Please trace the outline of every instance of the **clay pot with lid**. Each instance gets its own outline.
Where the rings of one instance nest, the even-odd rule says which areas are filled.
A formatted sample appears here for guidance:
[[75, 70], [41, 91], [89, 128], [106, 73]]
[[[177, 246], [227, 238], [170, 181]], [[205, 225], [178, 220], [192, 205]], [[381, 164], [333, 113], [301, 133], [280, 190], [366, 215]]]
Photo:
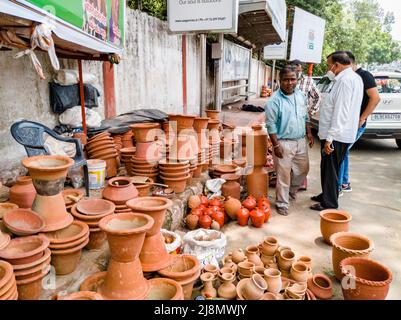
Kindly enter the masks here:
[[241, 188], [239, 182], [240, 176], [235, 174], [228, 174], [220, 176], [222, 177], [221, 178], [227, 181], [223, 184], [221, 189], [222, 191], [222, 195], [227, 198], [230, 197], [240, 200], [241, 190]]
[[108, 181], [108, 185], [103, 191], [102, 196], [103, 198], [112, 202], [117, 205], [125, 205], [127, 201], [135, 198], [138, 196], [138, 192], [134, 185], [129, 177], [116, 177]]
[[160, 127], [158, 123], [138, 123], [129, 126], [132, 131], [137, 143], [143, 143], [150, 142], [154, 141], [157, 134], [157, 129]]
[[320, 221], [320, 226], [321, 232], [325, 242], [331, 245], [330, 238], [333, 234], [340, 232], [349, 232], [349, 224], [352, 219], [351, 215], [346, 212], [337, 210], [329, 209], [330, 210], [325, 210], [320, 213], [321, 220]]
[[333, 295], [333, 290], [332, 281], [327, 276], [320, 274], [316, 274], [318, 275], [314, 275], [308, 279], [307, 283], [308, 287], [308, 289], [312, 291], [315, 296], [319, 299], [325, 300], [330, 299]]
[[267, 284], [263, 277], [258, 274], [254, 274], [247, 282], [243, 289], [243, 295], [246, 300], [260, 300], [267, 288]]
[[268, 154], [267, 145], [267, 132], [264, 131], [262, 125], [256, 125], [252, 127], [252, 132], [248, 133], [246, 147], [247, 151], [247, 162], [252, 166], [264, 166], [267, 161], [267, 152]]
[[372, 241], [368, 238], [366, 236], [355, 233], [345, 232], [341, 232], [335, 234], [330, 237], [330, 240], [333, 246], [332, 253], [332, 258], [333, 268], [336, 278], [341, 281], [343, 276], [341, 272], [340, 263], [342, 260], [351, 257], [365, 258], [369, 258], [370, 253], [374, 250], [374, 245]]
[[37, 193], [34, 201], [32, 205], [32, 210], [39, 214], [45, 220], [45, 225], [44, 232], [52, 231], [61, 229], [72, 223], [73, 217], [67, 212], [62, 192], [64, 188], [64, 184], [67, 174], [68, 169], [74, 164], [73, 160], [67, 157], [61, 156], [49, 156], [40, 156], [30, 157], [23, 160], [22, 161], [23, 166], [28, 169]]
[[342, 286], [343, 295], [345, 300], [385, 300], [388, 294], [391, 282], [392, 282], [393, 278], [392, 272], [385, 266], [376, 261], [370, 259], [357, 257], [350, 257], [352, 258], [347, 258], [341, 261], [340, 265], [341, 271], [344, 277], [348, 277], [347, 283], [355, 284], [355, 288], [348, 288]]
[[34, 186], [32, 182], [32, 178], [27, 176], [20, 176], [16, 178], [16, 184], [10, 188], [10, 202], [16, 204], [21, 208], [26, 208], [30, 209], [36, 196], [36, 191]]

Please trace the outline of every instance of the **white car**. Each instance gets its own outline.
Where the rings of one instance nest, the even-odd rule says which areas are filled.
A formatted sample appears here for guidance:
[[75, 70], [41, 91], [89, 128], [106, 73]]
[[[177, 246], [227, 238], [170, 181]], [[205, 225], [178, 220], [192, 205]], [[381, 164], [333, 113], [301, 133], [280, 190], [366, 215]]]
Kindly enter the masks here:
[[[366, 130], [362, 138], [367, 139], [395, 139], [398, 146], [401, 150], [401, 73], [391, 72], [378, 72], [373, 74], [376, 80], [381, 100], [375, 111], [368, 119]], [[324, 99], [330, 91], [333, 85], [327, 77], [323, 77], [318, 83], [318, 87], [322, 94]], [[318, 130], [319, 122], [319, 113], [318, 113], [311, 118], [311, 127]]]

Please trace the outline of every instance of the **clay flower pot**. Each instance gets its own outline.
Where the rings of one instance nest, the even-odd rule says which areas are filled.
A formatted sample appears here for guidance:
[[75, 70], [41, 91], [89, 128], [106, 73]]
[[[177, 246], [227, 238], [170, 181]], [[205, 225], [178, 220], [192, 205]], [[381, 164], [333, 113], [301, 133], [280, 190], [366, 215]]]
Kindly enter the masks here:
[[346, 212], [337, 210], [333, 210], [325, 210], [320, 213], [321, 220], [320, 221], [320, 226], [321, 232], [325, 242], [331, 245], [330, 238], [333, 234], [340, 232], [349, 232], [349, 223], [352, 219], [351, 215]]
[[171, 279], [161, 278], [157, 278], [149, 280], [150, 287], [150, 291], [146, 299], [147, 300], [184, 300], [184, 296], [182, 287], [179, 283]]
[[278, 269], [269, 268], [264, 271], [264, 278], [268, 286], [268, 292], [276, 294], [280, 293], [282, 289], [282, 284], [281, 273]]
[[37, 194], [32, 206], [32, 210], [39, 214], [45, 220], [45, 225], [44, 232], [52, 231], [61, 229], [72, 223], [73, 217], [67, 212], [62, 193], [68, 169], [74, 164], [73, 160], [67, 157], [61, 156], [37, 156], [24, 159], [22, 163], [28, 170], [33, 181]]
[[219, 120], [219, 116], [221, 112], [220, 111], [212, 110], [205, 110], [205, 112], [207, 116], [210, 120]]
[[246, 300], [260, 300], [267, 288], [267, 284], [265, 280], [258, 274], [254, 274], [251, 278], [246, 284], [243, 289], [243, 295]]
[[44, 220], [38, 214], [33, 211], [29, 209], [17, 209], [7, 212], [3, 217], [3, 222], [6, 227], [14, 234], [20, 236], [27, 236], [36, 234], [43, 230], [45, 226]]
[[325, 300], [329, 299], [333, 296], [333, 292], [332, 281], [327, 276], [320, 274], [316, 274], [318, 275], [314, 275], [308, 279], [307, 283], [308, 287], [308, 289], [312, 291], [315, 296], [319, 299]]
[[36, 191], [34, 186], [32, 182], [32, 178], [27, 176], [20, 176], [16, 178], [16, 183], [10, 190], [10, 202], [16, 204], [21, 208], [26, 208], [30, 209], [33, 203], [36, 196]]
[[374, 244], [370, 239], [365, 236], [359, 234], [346, 232], [341, 232], [335, 234], [331, 236], [330, 240], [333, 245], [332, 254], [332, 258], [333, 268], [336, 278], [341, 281], [343, 276], [341, 272], [340, 263], [343, 259], [351, 257], [368, 258], [370, 254], [374, 249]]
[[58, 296], [58, 299], [56, 300], [103, 300], [102, 296], [99, 294], [95, 292], [87, 291], [81, 291], [73, 293], [65, 296]]
[[137, 195], [140, 197], [146, 197], [150, 195], [150, 190], [151, 192], [152, 185], [154, 182], [154, 180], [150, 178], [148, 178], [147, 183], [150, 183], [148, 184], [138, 184], [134, 183], [134, 185], [136, 188], [139, 194]]
[[134, 185], [129, 177], [116, 177], [108, 181], [108, 186], [103, 190], [102, 197], [107, 200], [111, 201], [117, 205], [124, 205], [127, 201], [135, 198], [138, 196], [138, 192]]
[[349, 288], [342, 286], [343, 295], [345, 300], [385, 300], [387, 296], [393, 277], [392, 272], [385, 266], [373, 260], [365, 258], [353, 257], [351, 258], [347, 258], [341, 261], [340, 265], [343, 276], [348, 278], [346, 283], [349, 285]]
[[159, 124], [157, 123], [138, 123], [136, 124], [130, 125], [130, 127], [135, 137], [137, 143], [141, 143], [150, 142], [154, 141], [157, 134], [157, 129], [159, 128]]
[[30, 263], [42, 257], [45, 250], [49, 245], [49, 241], [46, 237], [39, 235], [33, 236], [16, 238], [11, 240], [7, 247], [1, 250], [0, 251], [0, 257], [13, 265], [18, 265], [23, 264]]

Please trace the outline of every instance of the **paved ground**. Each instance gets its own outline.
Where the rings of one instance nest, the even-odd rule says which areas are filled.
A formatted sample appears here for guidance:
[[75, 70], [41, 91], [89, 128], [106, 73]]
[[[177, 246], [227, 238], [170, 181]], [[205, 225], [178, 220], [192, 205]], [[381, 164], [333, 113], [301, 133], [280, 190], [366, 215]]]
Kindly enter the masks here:
[[[401, 229], [401, 170], [400, 165], [401, 153], [393, 140], [371, 141], [362, 141], [357, 144], [351, 155], [351, 172], [353, 192], [345, 195], [340, 201], [341, 208], [349, 212], [353, 217], [351, 224], [351, 231], [364, 234], [374, 241], [375, 249], [370, 257], [389, 267], [393, 272], [394, 279], [387, 299], [401, 299], [401, 258], [400, 251]], [[291, 247], [297, 255], [310, 255], [313, 259], [313, 273], [324, 273], [328, 275], [334, 280], [331, 259], [331, 247], [322, 242], [320, 230], [320, 222], [319, 213], [308, 209], [311, 204], [310, 197], [320, 192], [320, 149], [316, 145], [310, 153], [311, 167], [309, 179], [309, 190], [299, 194], [298, 200], [292, 204], [290, 216], [286, 217], [280, 216], [274, 212], [270, 221], [263, 229], [257, 229], [250, 227], [240, 227], [233, 222], [223, 229], [228, 239], [227, 253], [238, 247], [244, 248], [249, 245], [258, 243], [266, 235], [274, 235], [280, 240], [280, 244]], [[335, 280], [335, 299], [342, 299], [342, 292], [338, 283]], [[274, 190], [270, 190], [270, 196], [274, 198]]]

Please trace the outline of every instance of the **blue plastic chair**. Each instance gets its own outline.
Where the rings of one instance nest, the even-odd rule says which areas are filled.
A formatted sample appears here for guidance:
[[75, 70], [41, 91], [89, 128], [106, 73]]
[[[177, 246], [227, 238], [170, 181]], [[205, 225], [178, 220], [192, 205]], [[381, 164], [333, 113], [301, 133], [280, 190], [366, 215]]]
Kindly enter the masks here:
[[23, 120], [13, 124], [11, 127], [11, 133], [14, 138], [19, 144], [23, 145], [29, 157], [41, 155], [49, 155], [50, 153], [48, 149], [45, 145], [44, 137], [44, 133], [46, 133], [55, 139], [60, 141], [72, 143], [76, 144], [76, 154], [74, 158], [74, 164], [72, 168], [83, 166], [84, 172], [84, 180], [86, 192], [86, 196], [89, 196], [89, 178], [87, 162], [84, 156], [82, 145], [78, 139], [72, 138], [67, 138], [59, 135], [49, 128], [39, 123]]

